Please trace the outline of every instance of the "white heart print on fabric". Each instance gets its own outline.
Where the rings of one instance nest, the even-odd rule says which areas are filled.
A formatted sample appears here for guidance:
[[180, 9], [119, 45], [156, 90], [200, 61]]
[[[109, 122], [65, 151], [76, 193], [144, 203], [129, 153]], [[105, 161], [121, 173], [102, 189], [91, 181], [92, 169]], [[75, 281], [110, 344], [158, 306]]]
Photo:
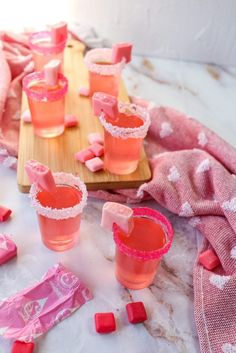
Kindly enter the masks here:
[[236, 259], [236, 246], [234, 246], [231, 250], [230, 252], [231, 258]]
[[222, 204], [222, 208], [228, 211], [236, 212], [236, 197], [232, 198], [232, 199], [227, 201]]
[[169, 169], [169, 173], [167, 177], [170, 182], [177, 182], [180, 178], [180, 174], [178, 170], [175, 166], [173, 166]]
[[223, 276], [214, 274], [209, 277], [209, 279], [210, 283], [216, 287], [221, 290], [223, 290], [226, 284], [230, 281], [231, 277], [229, 276]]
[[204, 159], [198, 166], [196, 172], [197, 174], [201, 173], [205, 173], [204, 172], [209, 170], [210, 168], [210, 160], [208, 159]]
[[236, 353], [236, 345], [233, 345], [229, 343], [225, 343], [221, 348], [223, 352], [224, 353]]
[[202, 147], [206, 146], [206, 145], [208, 142], [207, 135], [206, 137], [205, 131], [204, 133], [203, 131], [199, 133], [198, 136], [198, 144]]
[[173, 133], [173, 129], [170, 123], [168, 122], [164, 122], [161, 124], [160, 137], [162, 138], [170, 136]]
[[181, 209], [179, 215], [180, 216], [185, 217], [189, 217], [194, 215], [194, 213], [190, 204], [188, 203], [190, 202], [184, 202], [186, 203], [182, 204]]

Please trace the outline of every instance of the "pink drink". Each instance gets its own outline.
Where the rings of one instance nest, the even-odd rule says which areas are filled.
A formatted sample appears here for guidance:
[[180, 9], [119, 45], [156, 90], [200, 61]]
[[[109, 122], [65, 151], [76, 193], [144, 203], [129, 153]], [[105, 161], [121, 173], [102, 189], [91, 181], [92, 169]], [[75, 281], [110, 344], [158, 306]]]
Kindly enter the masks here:
[[[59, 59], [61, 62], [63, 67], [63, 55], [66, 43], [66, 41], [62, 41], [62, 42], [56, 44], [52, 43], [51, 34], [49, 31], [43, 31], [41, 32], [37, 32], [32, 34], [29, 39], [29, 44], [31, 51], [32, 49], [33, 58], [35, 66], [35, 71], [39, 71], [42, 70], [45, 64], [54, 59]], [[63, 70], [62, 66], [60, 70]]]
[[115, 271], [116, 277], [121, 284], [130, 289], [139, 289], [144, 288], [150, 285], [154, 278], [162, 257], [169, 249], [171, 245], [173, 237], [173, 230], [171, 225], [167, 219], [163, 215], [156, 211], [148, 208], [134, 208], [134, 227], [132, 231], [128, 236], [116, 225], [114, 227], [114, 239], [116, 243]]
[[59, 74], [58, 79], [58, 84], [54, 86], [46, 85], [43, 72], [28, 74], [23, 80], [23, 88], [27, 95], [30, 110], [35, 134], [39, 136], [48, 138], [52, 137], [56, 137], [64, 132], [65, 99], [65, 95], [67, 91], [68, 87], [68, 83], [66, 78], [61, 74]]
[[57, 251], [63, 251], [72, 247], [77, 243], [79, 234], [80, 226], [81, 214], [87, 198], [87, 193], [85, 185], [81, 182], [79, 178], [70, 174], [60, 173], [55, 173], [54, 177], [57, 184], [56, 189], [50, 192], [43, 190], [39, 190], [36, 184], [32, 185], [30, 192], [33, 207], [36, 209], [43, 242], [50, 249]]
[[95, 92], [101, 92], [109, 94], [117, 97], [119, 93], [119, 88], [121, 72], [125, 65], [125, 61], [120, 62], [113, 65], [111, 61], [112, 54], [112, 50], [105, 48], [101, 49], [95, 49], [91, 50], [86, 54], [85, 59], [85, 64], [87, 65], [89, 72], [89, 77], [90, 93], [91, 97]]
[[139, 162], [143, 138], [145, 137], [150, 124], [150, 119], [147, 112], [136, 107], [134, 110], [134, 105], [125, 104], [121, 104], [119, 113], [116, 121], [109, 119], [109, 117], [104, 115], [100, 115], [100, 120], [104, 128], [104, 166], [109, 172], [120, 175], [125, 174], [129, 174], [135, 171]]

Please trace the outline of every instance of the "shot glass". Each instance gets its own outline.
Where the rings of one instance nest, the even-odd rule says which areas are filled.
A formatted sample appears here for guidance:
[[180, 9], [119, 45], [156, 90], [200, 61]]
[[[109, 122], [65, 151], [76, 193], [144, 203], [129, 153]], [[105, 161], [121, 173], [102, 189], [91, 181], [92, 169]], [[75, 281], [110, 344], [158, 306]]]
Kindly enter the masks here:
[[29, 38], [29, 45], [33, 55], [33, 58], [35, 66], [35, 71], [39, 71], [42, 70], [45, 64], [54, 59], [59, 59], [61, 62], [61, 70], [63, 70], [63, 55], [66, 44], [66, 40], [56, 44], [55, 45], [52, 41], [51, 32], [49, 31], [42, 31], [40, 32], [36, 32], [31, 34]]
[[88, 51], [85, 57], [85, 63], [89, 71], [89, 88], [91, 97], [95, 92], [101, 92], [109, 94], [118, 97], [120, 80], [122, 70], [125, 66], [125, 59], [115, 64], [112, 63], [112, 49], [106, 48], [99, 48]]
[[45, 83], [43, 71], [31, 73], [23, 78], [23, 89], [27, 95], [34, 131], [36, 135], [47, 138], [54, 137], [61, 135], [64, 131], [65, 102], [65, 96], [68, 90], [68, 80], [59, 72], [57, 85], [50, 86]]
[[115, 265], [115, 274], [118, 281], [124, 286], [131, 289], [139, 289], [147, 287], [152, 283], [163, 255], [167, 253], [172, 243], [173, 237], [173, 229], [167, 218], [155, 210], [148, 208], [134, 208], [134, 227], [132, 231], [129, 235], [125, 234], [115, 223], [113, 226], [113, 235], [116, 246]]
[[133, 104], [123, 103], [119, 103], [118, 107], [119, 112], [116, 120], [112, 120], [104, 113], [101, 114], [99, 118], [104, 130], [104, 168], [114, 174], [122, 175], [134, 172], [137, 168], [139, 162], [143, 140], [147, 133], [150, 123], [150, 117], [148, 111]]
[[56, 184], [56, 189], [50, 192], [40, 189], [36, 183], [33, 183], [30, 190], [30, 194], [31, 204], [37, 213], [39, 225], [43, 243], [51, 250], [62, 251], [72, 248], [78, 241], [80, 228], [81, 215], [87, 199], [87, 192], [85, 184], [79, 178], [67, 173], [55, 173], [53, 174]]

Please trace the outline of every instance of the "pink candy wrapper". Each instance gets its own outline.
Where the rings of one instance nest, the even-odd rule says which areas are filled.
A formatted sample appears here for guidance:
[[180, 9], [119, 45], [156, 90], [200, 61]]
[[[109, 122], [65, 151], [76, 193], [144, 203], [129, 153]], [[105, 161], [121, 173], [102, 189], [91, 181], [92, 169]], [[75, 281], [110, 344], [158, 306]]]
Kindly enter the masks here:
[[58, 263], [46, 273], [42, 280], [38, 282], [34, 285], [1, 302], [0, 303], [0, 332], [4, 338], [21, 340], [27, 342], [33, 341], [36, 338], [45, 333], [55, 325], [69, 316], [82, 305], [92, 298], [92, 293], [80, 281], [76, 276], [62, 265]]

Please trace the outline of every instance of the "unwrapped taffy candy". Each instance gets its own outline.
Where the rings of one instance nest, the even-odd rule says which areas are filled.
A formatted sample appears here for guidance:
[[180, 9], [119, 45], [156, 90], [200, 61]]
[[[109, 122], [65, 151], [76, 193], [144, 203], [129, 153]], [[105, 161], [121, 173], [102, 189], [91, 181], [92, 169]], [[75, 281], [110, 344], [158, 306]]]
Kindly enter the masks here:
[[65, 22], [60, 22], [52, 26], [51, 27], [51, 35], [52, 41], [54, 44], [58, 44], [64, 41], [66, 41], [67, 37], [67, 31], [68, 33], [67, 27], [67, 23]]
[[111, 95], [100, 92], [95, 92], [92, 98], [92, 102], [94, 115], [98, 116], [103, 112], [107, 115], [113, 120], [116, 120], [118, 115], [118, 103], [116, 97], [115, 97]]
[[57, 59], [54, 59], [50, 61], [45, 65], [44, 66], [44, 71], [45, 83], [50, 86], [52, 86], [57, 85], [58, 81], [58, 76], [61, 64], [61, 61]]
[[0, 265], [1, 265], [16, 256], [17, 252], [17, 248], [14, 242], [8, 236], [4, 234], [0, 234]]
[[82, 283], [77, 276], [60, 264], [57, 264], [47, 272], [41, 280], [30, 287], [0, 302], [0, 333], [7, 339], [12, 339], [30, 342], [46, 332], [58, 323], [69, 316], [87, 301], [92, 299], [92, 295], [88, 288]]
[[8, 220], [8, 219], [10, 216], [12, 212], [11, 209], [8, 208], [0, 205], [0, 222], [4, 222], [4, 221]]
[[48, 167], [35, 160], [28, 160], [25, 165], [25, 169], [29, 178], [29, 180], [31, 184], [36, 183], [43, 189], [50, 192], [50, 191], [54, 189], [56, 185], [51, 171]]
[[133, 227], [133, 210], [127, 206], [118, 203], [112, 202], [106, 202], [103, 207], [102, 212], [101, 226], [106, 229], [111, 230], [113, 229], [113, 225], [114, 223], [118, 225], [124, 232], [128, 234], [132, 231]]
[[113, 63], [117, 63], [122, 61], [123, 58], [126, 62], [127, 63], [131, 61], [132, 44], [133, 43], [118, 43], [113, 46], [112, 51], [112, 61]]
[[97, 132], [92, 133], [88, 134], [88, 140], [90, 144], [97, 143], [99, 143], [103, 145], [104, 143], [104, 138], [101, 133]]

